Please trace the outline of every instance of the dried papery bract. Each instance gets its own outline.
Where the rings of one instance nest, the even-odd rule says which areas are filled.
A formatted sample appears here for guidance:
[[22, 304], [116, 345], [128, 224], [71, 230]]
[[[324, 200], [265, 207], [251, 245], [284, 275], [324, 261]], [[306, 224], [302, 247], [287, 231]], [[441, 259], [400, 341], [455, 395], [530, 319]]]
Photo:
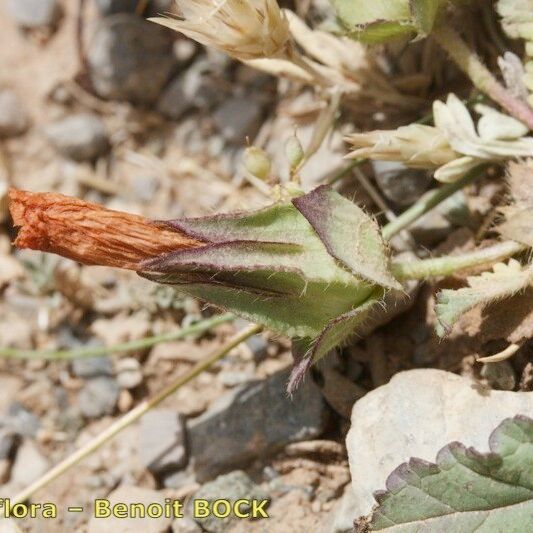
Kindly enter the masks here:
[[20, 248], [28, 248], [55, 253], [88, 265], [103, 265], [139, 271], [139, 263], [165, 253], [181, 249], [202, 246], [199, 241], [188, 237], [176, 231], [172, 231], [140, 216], [107, 209], [99, 205], [86, 202], [59, 194], [49, 193], [34, 193], [12, 189], [9, 193], [10, 209], [14, 225], [20, 228], [14, 244]]
[[216, 48], [241, 61], [262, 58], [283, 58], [289, 54], [292, 42], [287, 20], [275, 0], [176, 0], [180, 16], [176, 18], [166, 18], [158, 17], [150, 20], [180, 32], [202, 44]]

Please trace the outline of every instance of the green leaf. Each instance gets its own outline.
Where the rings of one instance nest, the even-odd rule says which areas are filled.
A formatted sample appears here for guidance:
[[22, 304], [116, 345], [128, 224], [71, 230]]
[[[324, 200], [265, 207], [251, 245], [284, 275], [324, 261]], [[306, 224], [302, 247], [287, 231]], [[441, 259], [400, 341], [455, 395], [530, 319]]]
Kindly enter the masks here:
[[385, 42], [400, 37], [415, 33], [424, 36], [428, 35], [432, 30], [440, 8], [446, 0], [376, 0], [372, 1], [364, 0], [332, 0], [333, 4], [336, 9], [340, 22], [352, 37], [370, 44]]
[[387, 490], [375, 494], [378, 505], [369, 519], [358, 530], [401, 532], [406, 533], [424, 532], [429, 533], [456, 532], [467, 533], [519, 533], [530, 531], [533, 520], [533, 420], [522, 415], [505, 420], [494, 430], [489, 439], [490, 453], [484, 454], [457, 442], [450, 443], [438, 452], [435, 464], [418, 459], [413, 459], [401, 465], [391, 473], [386, 482]]
[[410, 24], [388, 21], [386, 22], [377, 22], [359, 26], [349, 31], [348, 35], [352, 38], [367, 44], [379, 44], [391, 41], [403, 37], [412, 35], [416, 32], [416, 28]]
[[332, 0], [340, 22], [352, 38], [371, 44], [375, 44], [384, 42], [413, 33], [417, 30], [410, 22], [409, 0], [378, 0], [370, 2], [366, 0]]
[[342, 345], [351, 337], [357, 334], [358, 329], [364, 328], [364, 323], [370, 320], [383, 299], [384, 293], [383, 289], [377, 289], [366, 301], [355, 308], [331, 320], [319, 335], [314, 338], [297, 338], [293, 340], [292, 351], [294, 359], [296, 363], [291, 373], [287, 388], [288, 393], [292, 394], [300, 384], [310, 366], [318, 361], [338, 346]]
[[321, 186], [310, 193], [293, 200], [295, 206], [309, 222], [316, 232], [331, 256], [337, 259], [341, 264], [355, 275], [367, 281], [392, 289], [402, 289], [401, 285], [393, 276], [389, 266], [389, 261], [379, 228], [376, 222], [352, 202], [343, 197], [327, 186]]
[[440, 337], [449, 331], [462, 314], [479, 305], [485, 305], [498, 300], [509, 297], [521, 290], [526, 288], [533, 283], [533, 266], [523, 267], [518, 261], [511, 259], [508, 264], [500, 263], [495, 265], [492, 272], [485, 272], [478, 276], [472, 276], [467, 278], [469, 286], [456, 290], [445, 289], [438, 294], [436, 310], [438, 320], [437, 333]]
[[375, 0], [371, 1], [365, 0], [333, 0], [333, 4], [340, 19], [347, 28], [351, 28], [383, 21], [397, 21], [408, 20], [410, 16], [408, 0]]
[[441, 2], [441, 0], [410, 0], [409, 5], [412, 18], [418, 30], [424, 35], [430, 34], [433, 28], [435, 21]]

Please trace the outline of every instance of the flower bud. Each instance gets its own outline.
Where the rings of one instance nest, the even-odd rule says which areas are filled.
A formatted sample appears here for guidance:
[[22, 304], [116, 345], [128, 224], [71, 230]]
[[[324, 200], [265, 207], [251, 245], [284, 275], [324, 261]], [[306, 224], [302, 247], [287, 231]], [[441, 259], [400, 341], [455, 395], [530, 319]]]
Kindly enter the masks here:
[[286, 141], [285, 148], [285, 154], [289, 163], [291, 171], [296, 170], [303, 160], [305, 155], [303, 148], [296, 134], [295, 134]]
[[386, 291], [402, 289], [390, 270], [387, 251], [382, 241], [378, 225], [356, 205], [324, 185], [307, 194], [257, 211], [155, 222], [59, 195], [33, 194], [11, 190], [11, 210], [15, 224], [21, 228], [15, 245], [54, 252], [88, 264], [101, 264], [137, 270], [142, 276], [157, 282], [174, 285], [183, 293], [202, 299], [292, 338], [295, 355], [299, 360], [289, 387], [294, 388], [309, 365], [325, 355], [355, 332], [376, 312]]
[[266, 180], [269, 176], [271, 171], [271, 161], [267, 153], [259, 147], [251, 146], [244, 151], [243, 158], [243, 163], [247, 171], [254, 176], [262, 180]]

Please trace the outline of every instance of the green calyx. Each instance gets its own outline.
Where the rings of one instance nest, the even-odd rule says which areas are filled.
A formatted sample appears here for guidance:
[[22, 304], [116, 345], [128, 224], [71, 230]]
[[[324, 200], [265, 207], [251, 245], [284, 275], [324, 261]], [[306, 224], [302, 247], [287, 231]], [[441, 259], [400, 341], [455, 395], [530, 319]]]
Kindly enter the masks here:
[[377, 0], [370, 2], [363, 0], [331, 0], [337, 12], [338, 18], [341, 24], [352, 37], [370, 44], [386, 42], [401, 37], [417, 36], [422, 37], [430, 34], [441, 10], [450, 2], [446, 0]]
[[296, 350], [305, 361], [314, 362], [355, 332], [358, 325], [369, 318], [387, 290], [401, 290], [401, 286], [389, 270], [389, 258], [376, 222], [357, 206], [328, 187], [323, 186], [290, 202], [275, 204], [259, 211], [164, 222], [168, 226], [206, 244], [198, 248], [181, 250], [145, 262], [142, 275], [155, 281], [176, 285], [183, 292], [202, 299], [295, 340]]

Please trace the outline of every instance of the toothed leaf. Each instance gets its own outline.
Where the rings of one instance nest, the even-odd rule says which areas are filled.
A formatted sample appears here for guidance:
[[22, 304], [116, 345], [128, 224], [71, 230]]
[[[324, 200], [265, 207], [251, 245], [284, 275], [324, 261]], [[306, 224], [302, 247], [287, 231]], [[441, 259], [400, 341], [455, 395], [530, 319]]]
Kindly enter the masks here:
[[489, 439], [490, 453], [483, 454], [458, 442], [449, 443], [437, 455], [435, 464], [418, 459], [412, 459], [401, 465], [391, 473], [386, 483], [387, 490], [375, 494], [378, 505], [369, 520], [369, 530], [409, 533], [421, 532], [436, 533], [451, 531], [466, 533], [516, 532], [529, 531], [533, 522], [533, 420], [524, 415], [505, 420], [494, 430]]
[[486, 272], [478, 276], [472, 276], [468, 278], [469, 287], [456, 290], [445, 289], [438, 294], [437, 299], [436, 311], [438, 320], [437, 335], [442, 336], [449, 332], [454, 324], [462, 314], [479, 305], [486, 305], [498, 300], [509, 297], [532, 284], [533, 280], [533, 267], [530, 266], [523, 268], [518, 261], [511, 259], [508, 264], [500, 263], [494, 266], [492, 272]]

